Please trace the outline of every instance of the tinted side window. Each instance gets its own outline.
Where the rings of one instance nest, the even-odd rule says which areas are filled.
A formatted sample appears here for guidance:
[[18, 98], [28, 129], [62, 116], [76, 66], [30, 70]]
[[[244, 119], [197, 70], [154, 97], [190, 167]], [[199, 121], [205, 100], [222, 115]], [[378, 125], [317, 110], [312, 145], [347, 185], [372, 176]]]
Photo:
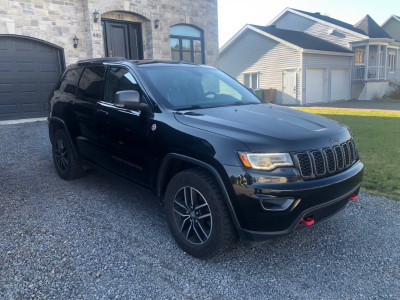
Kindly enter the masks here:
[[80, 69], [73, 69], [68, 71], [61, 82], [59, 88], [60, 91], [66, 93], [73, 94], [75, 95], [79, 78], [81, 74], [83, 69], [79, 68]]
[[116, 67], [111, 67], [108, 75], [107, 80], [105, 94], [105, 101], [113, 104], [115, 95], [118, 91], [131, 90], [137, 90], [140, 94], [140, 89], [136, 81], [128, 70], [124, 68]]
[[89, 98], [99, 100], [101, 99], [102, 92], [104, 83], [105, 67], [101, 66], [94, 67], [89, 67], [85, 68], [80, 80], [78, 88], [78, 96], [85, 98]]

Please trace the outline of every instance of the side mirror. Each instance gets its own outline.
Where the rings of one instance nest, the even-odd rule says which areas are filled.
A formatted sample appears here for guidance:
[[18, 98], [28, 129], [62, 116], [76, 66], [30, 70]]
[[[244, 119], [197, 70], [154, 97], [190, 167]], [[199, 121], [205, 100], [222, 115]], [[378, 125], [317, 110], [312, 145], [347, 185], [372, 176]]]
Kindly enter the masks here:
[[144, 111], [148, 110], [149, 108], [147, 104], [140, 103], [140, 96], [139, 92], [132, 90], [128, 90], [124, 91], [120, 91], [116, 93], [114, 99], [114, 103], [118, 106], [133, 110], [137, 110]]

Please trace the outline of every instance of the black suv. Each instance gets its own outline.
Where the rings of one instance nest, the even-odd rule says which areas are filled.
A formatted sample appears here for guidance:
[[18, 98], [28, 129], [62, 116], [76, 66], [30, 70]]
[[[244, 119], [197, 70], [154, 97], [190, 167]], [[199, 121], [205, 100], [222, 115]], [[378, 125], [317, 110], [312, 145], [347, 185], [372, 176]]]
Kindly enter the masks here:
[[82, 176], [87, 166], [94, 167], [128, 180], [145, 189], [153, 192], [163, 201], [168, 225], [177, 243], [184, 251], [198, 258], [208, 258], [214, 256], [231, 245], [239, 237], [245, 245], [282, 235], [323, 221], [342, 209], [349, 201], [356, 199], [362, 179], [364, 166], [360, 161], [351, 133], [347, 128], [320, 116], [262, 102], [254, 94], [232, 78], [215, 68], [184, 63], [152, 61], [130, 61], [116, 58], [81, 61], [68, 67], [50, 96], [49, 132], [56, 170], [63, 179], [69, 180]]

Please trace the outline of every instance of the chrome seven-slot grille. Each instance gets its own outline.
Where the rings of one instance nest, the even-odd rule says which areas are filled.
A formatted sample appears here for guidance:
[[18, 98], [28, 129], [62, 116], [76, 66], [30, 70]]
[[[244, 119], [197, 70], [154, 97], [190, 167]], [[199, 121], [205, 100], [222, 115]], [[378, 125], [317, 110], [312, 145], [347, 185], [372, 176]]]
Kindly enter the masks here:
[[293, 154], [297, 165], [303, 178], [307, 179], [326, 176], [340, 172], [354, 164], [354, 162], [358, 160], [358, 153], [354, 143], [353, 138], [343, 143], [331, 147], [315, 150], [306, 151], [295, 153]]

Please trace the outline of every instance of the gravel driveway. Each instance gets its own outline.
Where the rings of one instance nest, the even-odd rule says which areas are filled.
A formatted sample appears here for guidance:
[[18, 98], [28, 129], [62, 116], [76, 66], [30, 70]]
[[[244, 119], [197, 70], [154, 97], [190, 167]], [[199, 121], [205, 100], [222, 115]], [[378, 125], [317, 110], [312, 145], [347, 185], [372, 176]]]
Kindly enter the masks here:
[[176, 245], [168, 230], [162, 206], [151, 196], [126, 183], [94, 171], [81, 179], [69, 182], [60, 179], [54, 170], [47, 132], [47, 122], [0, 126], [0, 299], [118, 299], [307, 299], [400, 299], [400, 203], [384, 198], [361, 194], [358, 201], [350, 203], [343, 213], [319, 226], [248, 249], [239, 245], [229, 253], [208, 261], [200, 261], [185, 254]]

